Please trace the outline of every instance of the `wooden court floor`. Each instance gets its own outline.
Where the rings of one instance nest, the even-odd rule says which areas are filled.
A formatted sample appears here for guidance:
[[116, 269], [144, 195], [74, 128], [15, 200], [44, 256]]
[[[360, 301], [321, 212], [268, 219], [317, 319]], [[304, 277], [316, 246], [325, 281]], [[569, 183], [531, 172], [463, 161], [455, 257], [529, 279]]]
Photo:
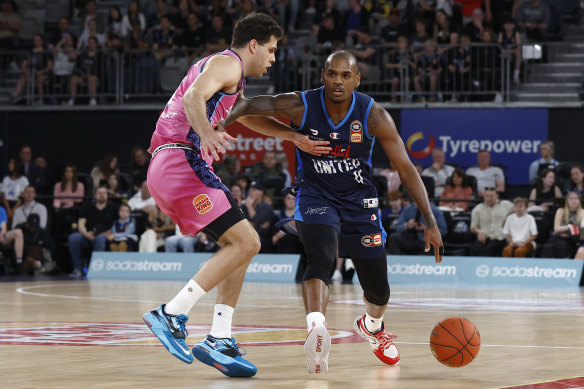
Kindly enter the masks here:
[[[333, 342], [329, 363], [329, 373], [317, 376], [306, 374], [302, 344], [306, 335], [305, 320], [299, 285], [245, 283], [234, 319], [234, 336], [247, 350], [247, 357], [258, 366], [258, 375], [251, 379], [232, 379], [197, 361], [188, 366], [168, 354], [141, 321], [142, 314], [173, 297], [183, 282], [38, 281], [0, 283], [0, 388], [280, 388], [325, 389], [350, 388], [500, 388], [513, 387], [538, 388], [584, 388], [584, 290], [462, 289], [394, 286], [386, 319], [387, 329], [395, 335], [402, 360], [396, 367], [382, 365], [372, 354], [368, 345], [352, 332], [353, 319], [364, 312], [360, 287], [351, 285], [333, 285], [327, 319]], [[463, 316], [473, 321], [479, 328], [483, 344], [476, 360], [464, 368], [449, 368], [438, 363], [431, 354], [428, 343], [430, 332], [435, 323], [448, 316]], [[197, 342], [209, 331], [215, 294], [210, 293], [193, 309], [188, 325], [190, 346]]]

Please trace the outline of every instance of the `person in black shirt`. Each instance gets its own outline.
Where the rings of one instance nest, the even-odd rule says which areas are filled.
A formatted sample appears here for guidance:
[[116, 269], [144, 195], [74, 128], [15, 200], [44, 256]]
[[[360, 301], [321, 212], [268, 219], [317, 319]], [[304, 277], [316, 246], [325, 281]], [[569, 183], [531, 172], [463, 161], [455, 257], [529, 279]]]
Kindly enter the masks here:
[[72, 277], [80, 277], [83, 275], [82, 270], [82, 261], [81, 254], [82, 248], [91, 248], [95, 251], [105, 251], [106, 247], [107, 237], [111, 232], [114, 220], [117, 213], [114, 207], [108, 203], [108, 192], [105, 186], [98, 186], [94, 192], [95, 203], [89, 204], [82, 208], [78, 222], [78, 231], [69, 235], [68, 242], [73, 265], [73, 272], [69, 274]]
[[213, 51], [220, 51], [225, 49], [229, 47], [231, 43], [232, 29], [224, 25], [224, 21], [220, 15], [213, 15], [211, 22], [211, 27], [205, 32], [206, 48]]
[[190, 12], [187, 19], [189, 25], [177, 39], [177, 44], [178, 46], [187, 50], [187, 54], [189, 58], [189, 63], [192, 63], [193, 58], [202, 54], [204, 50], [204, 34], [199, 19], [195, 12]]
[[390, 24], [383, 28], [380, 34], [380, 38], [383, 44], [387, 45], [392, 44], [397, 44], [398, 37], [408, 35], [408, 30], [406, 25], [401, 23], [400, 20], [399, 10], [396, 8], [392, 8], [389, 15]]
[[97, 105], [96, 97], [99, 78], [102, 72], [102, 54], [97, 51], [98, 43], [97, 39], [94, 37], [88, 37], [87, 49], [81, 53], [77, 58], [75, 74], [70, 78], [70, 98], [68, 104], [70, 105], [74, 105], [78, 86], [87, 84], [90, 97], [89, 105], [93, 106]]

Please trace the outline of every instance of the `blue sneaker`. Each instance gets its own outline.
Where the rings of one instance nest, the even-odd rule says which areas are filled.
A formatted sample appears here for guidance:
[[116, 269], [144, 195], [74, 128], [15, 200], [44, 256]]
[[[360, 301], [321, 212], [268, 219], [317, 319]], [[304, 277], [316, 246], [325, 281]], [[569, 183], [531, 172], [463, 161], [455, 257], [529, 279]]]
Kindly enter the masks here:
[[182, 314], [177, 316], [164, 313], [164, 303], [160, 307], [143, 315], [143, 319], [150, 329], [158, 338], [165, 348], [173, 355], [182, 361], [189, 364], [193, 362], [194, 358], [185, 340], [188, 334], [185, 326], [188, 316]]
[[222, 373], [230, 377], [251, 377], [255, 375], [257, 371], [257, 367], [243, 358], [234, 338], [216, 338], [208, 334], [205, 339], [194, 346], [192, 351], [195, 357], [200, 361], [219, 370]]

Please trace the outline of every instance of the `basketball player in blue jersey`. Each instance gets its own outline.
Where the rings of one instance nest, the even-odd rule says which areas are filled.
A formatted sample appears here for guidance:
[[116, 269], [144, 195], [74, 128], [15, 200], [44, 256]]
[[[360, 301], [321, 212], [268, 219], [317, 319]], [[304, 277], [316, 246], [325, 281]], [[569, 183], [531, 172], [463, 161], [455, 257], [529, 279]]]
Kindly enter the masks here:
[[327, 58], [321, 77], [323, 87], [312, 90], [240, 100], [231, 111], [223, 125], [227, 125], [245, 115], [265, 115], [290, 118], [293, 128], [315, 140], [328, 140], [332, 149], [328, 155], [314, 156], [297, 149], [298, 167], [296, 182], [296, 209], [294, 217], [299, 235], [307, 254], [307, 266], [303, 279], [302, 291], [307, 318], [308, 334], [304, 347], [307, 357], [308, 373], [319, 373], [328, 371], [328, 356], [330, 348], [330, 337], [326, 328], [325, 317], [329, 293], [328, 285], [338, 248], [340, 257], [349, 257], [353, 260], [360, 283], [364, 291], [366, 314], [355, 318], [354, 328], [370, 345], [377, 358], [389, 365], [397, 364], [400, 359], [399, 352], [384, 328], [383, 319], [390, 293], [387, 275], [387, 260], [384, 246], [386, 235], [381, 225], [377, 193], [371, 178], [371, 156], [374, 140], [379, 141], [386, 154], [398, 171], [403, 184], [417, 204], [423, 218], [426, 253], [433, 245], [436, 263], [442, 261], [443, 243], [422, 180], [408, 157], [403, 143], [389, 114], [369, 96], [355, 91], [361, 81], [355, 57], [350, 52], [340, 51], [332, 54]]

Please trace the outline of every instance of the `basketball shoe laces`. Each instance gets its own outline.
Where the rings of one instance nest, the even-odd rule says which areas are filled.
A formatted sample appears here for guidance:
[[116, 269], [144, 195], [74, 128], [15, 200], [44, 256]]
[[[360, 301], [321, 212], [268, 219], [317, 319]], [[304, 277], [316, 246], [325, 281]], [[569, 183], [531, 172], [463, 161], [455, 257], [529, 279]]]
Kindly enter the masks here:
[[[171, 319], [171, 324], [172, 322], [174, 328], [173, 335], [177, 338], [179, 338], [186, 339], [188, 335], [188, 332], [185, 325], [188, 319], [188, 317], [182, 314], [173, 319], [176, 319], [174, 320]], [[178, 326], [178, 331], [177, 329]]]
[[233, 341], [232, 343], [233, 338], [219, 339], [216, 338], [216, 340], [220, 341], [222, 345], [224, 345], [226, 349], [219, 351], [225, 355], [235, 358], [237, 356], [241, 356], [246, 355], [246, 350], [238, 344]]

